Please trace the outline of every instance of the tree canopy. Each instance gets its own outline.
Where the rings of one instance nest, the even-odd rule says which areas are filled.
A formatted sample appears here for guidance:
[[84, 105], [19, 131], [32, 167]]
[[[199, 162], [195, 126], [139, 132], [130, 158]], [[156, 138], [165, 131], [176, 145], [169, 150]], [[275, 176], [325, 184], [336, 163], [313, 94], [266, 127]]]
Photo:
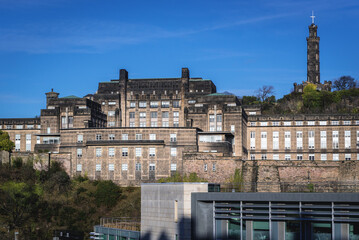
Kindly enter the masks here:
[[11, 141], [8, 133], [1, 130], [0, 131], [0, 151], [7, 151], [9, 152], [14, 148], [15, 144]]
[[350, 76], [341, 76], [340, 78], [336, 79], [333, 83], [333, 88], [340, 91], [341, 90], [348, 90], [356, 87], [356, 82], [354, 78]]

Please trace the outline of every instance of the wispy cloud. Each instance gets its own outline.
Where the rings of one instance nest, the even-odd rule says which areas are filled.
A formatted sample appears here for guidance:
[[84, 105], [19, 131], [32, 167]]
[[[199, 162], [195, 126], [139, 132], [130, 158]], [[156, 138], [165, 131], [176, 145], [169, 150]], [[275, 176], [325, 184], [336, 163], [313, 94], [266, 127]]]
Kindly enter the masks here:
[[16, 51], [32, 53], [75, 52], [93, 53], [106, 51], [110, 49], [114, 49], [133, 44], [138, 44], [157, 39], [183, 37], [209, 31], [213, 31], [243, 25], [256, 23], [284, 17], [292, 14], [278, 14], [258, 17], [226, 23], [217, 24], [189, 29], [175, 29], [168, 30], [161, 27], [148, 24], [132, 24], [120, 22], [102, 21], [86, 21], [78, 22], [66, 21], [51, 23], [35, 23], [7, 28], [0, 28], [0, 51]]

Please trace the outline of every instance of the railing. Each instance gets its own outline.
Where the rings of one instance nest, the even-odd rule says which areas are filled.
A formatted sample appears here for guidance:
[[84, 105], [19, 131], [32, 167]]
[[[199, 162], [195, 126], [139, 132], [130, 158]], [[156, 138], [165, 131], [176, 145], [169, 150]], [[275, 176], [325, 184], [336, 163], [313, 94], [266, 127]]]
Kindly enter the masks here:
[[245, 182], [238, 184], [226, 183], [228, 184], [221, 184], [221, 192], [283, 192], [359, 192], [359, 181], [347, 181], [343, 182], [339, 181], [329, 181], [327, 182]]
[[104, 227], [111, 228], [121, 229], [125, 230], [136, 231], [140, 231], [140, 219], [128, 218], [124, 218], [118, 217], [120, 218], [101, 218], [100, 221], [100, 225]]

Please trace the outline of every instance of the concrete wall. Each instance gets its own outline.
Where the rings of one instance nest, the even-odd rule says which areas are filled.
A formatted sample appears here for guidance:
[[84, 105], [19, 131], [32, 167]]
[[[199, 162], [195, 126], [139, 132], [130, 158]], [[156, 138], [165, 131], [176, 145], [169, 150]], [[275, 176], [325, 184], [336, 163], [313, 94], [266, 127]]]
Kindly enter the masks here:
[[[163, 183], [161, 184], [141, 184], [141, 239], [166, 239], [170, 240], [175, 239], [177, 234], [177, 239], [191, 239], [191, 192], [208, 192], [208, 183]], [[175, 215], [175, 201], [177, 201], [177, 208], [178, 216], [176, 222]]]

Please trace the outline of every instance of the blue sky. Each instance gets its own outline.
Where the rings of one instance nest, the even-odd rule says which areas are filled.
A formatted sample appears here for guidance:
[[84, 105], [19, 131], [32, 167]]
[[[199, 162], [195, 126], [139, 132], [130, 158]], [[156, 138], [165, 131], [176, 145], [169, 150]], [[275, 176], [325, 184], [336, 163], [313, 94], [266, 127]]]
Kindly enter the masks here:
[[304, 1], [294, 0], [290, 1], [276, 0], [227, 1], [211, 0], [202, 1], [172, 0], [158, 1], [78, 0], [0, 0], [0, 118], [23, 117], [33, 117], [40, 114], [40, 109], [45, 107], [45, 93], [52, 88], [62, 96], [73, 95], [82, 96], [96, 91], [98, 82], [118, 78], [119, 68], [127, 68], [130, 78], [180, 77], [181, 67], [188, 67], [192, 77], [201, 77], [213, 80], [219, 92], [229, 91], [239, 95], [251, 95], [255, 90], [264, 85], [273, 85], [277, 97], [289, 93], [293, 86], [293, 82], [300, 82], [306, 79], [306, 40], [311, 11], [315, 13], [320, 38], [321, 81], [332, 80], [346, 74], [359, 80], [359, 0], [338, 1], [328, 0]]

